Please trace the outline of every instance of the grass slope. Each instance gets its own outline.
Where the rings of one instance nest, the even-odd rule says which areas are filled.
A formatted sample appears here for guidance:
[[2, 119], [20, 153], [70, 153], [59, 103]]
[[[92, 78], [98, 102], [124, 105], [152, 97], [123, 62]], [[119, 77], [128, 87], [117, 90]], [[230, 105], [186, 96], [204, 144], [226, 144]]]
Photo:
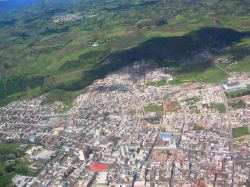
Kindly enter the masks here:
[[[242, 0], [220, 0], [202, 1], [182, 0], [175, 1], [167, 0], [154, 1], [140, 0], [124, 1], [126, 0], [104, 2], [96, 0], [86, 0], [84, 4], [77, 0], [68, 1], [64, 0], [56, 0], [52, 2], [37, 2], [33, 4], [18, 5], [17, 9], [6, 9], [0, 6], [1, 13], [0, 24], [0, 36], [1, 40], [0, 47], [0, 104], [5, 104], [11, 101], [25, 97], [32, 97], [54, 89], [62, 89], [72, 91], [79, 90], [88, 85], [94, 80], [125, 65], [144, 59], [153, 61], [160, 66], [177, 66], [186, 59], [194, 56], [195, 52], [200, 49], [214, 47], [219, 50], [229, 46], [230, 50], [220, 55], [233, 55], [239, 63], [224, 68], [228, 71], [249, 71], [249, 45], [250, 17], [249, 12], [250, 2]], [[223, 72], [211, 64], [207, 65], [203, 63], [199, 68], [193, 68], [200, 65], [188, 65], [189, 71], [185, 68], [177, 71], [175, 83], [190, 81], [217, 82], [223, 81], [227, 78]], [[69, 13], [84, 13], [84, 19], [74, 22], [59, 24], [53, 23], [52, 16]], [[137, 23], [147, 19], [156, 19], [166, 17], [169, 23], [161, 26], [149, 26], [143, 29], [137, 28]], [[211, 29], [203, 29], [208, 26]], [[99, 44], [95, 48], [93, 44]]]

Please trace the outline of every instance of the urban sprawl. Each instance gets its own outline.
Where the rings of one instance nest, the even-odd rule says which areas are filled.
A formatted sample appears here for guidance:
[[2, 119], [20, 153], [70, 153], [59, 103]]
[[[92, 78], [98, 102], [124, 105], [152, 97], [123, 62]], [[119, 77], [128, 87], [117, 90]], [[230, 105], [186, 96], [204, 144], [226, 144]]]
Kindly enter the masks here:
[[24, 159], [30, 163], [29, 170], [39, 171], [39, 175], [35, 177], [17, 175], [11, 180], [16, 187], [100, 187], [104, 186], [123, 187], [173, 187], [201, 187], [205, 186], [228, 187], [248, 186], [250, 175], [250, 96], [246, 94], [238, 97], [229, 97], [231, 93], [250, 88], [250, 73], [230, 73], [226, 83], [214, 84], [206, 84], [202, 82], [175, 84], [175, 78], [167, 68], [154, 68], [150, 63], [138, 62], [133, 65], [125, 67], [103, 79], [97, 80], [75, 99], [73, 106], [68, 112], [61, 110], [62, 104], [58, 102], [50, 105], [42, 105], [44, 96], [28, 100], [14, 102], [0, 109], [0, 141], [5, 142], [15, 142], [23, 146], [33, 145], [25, 153]]

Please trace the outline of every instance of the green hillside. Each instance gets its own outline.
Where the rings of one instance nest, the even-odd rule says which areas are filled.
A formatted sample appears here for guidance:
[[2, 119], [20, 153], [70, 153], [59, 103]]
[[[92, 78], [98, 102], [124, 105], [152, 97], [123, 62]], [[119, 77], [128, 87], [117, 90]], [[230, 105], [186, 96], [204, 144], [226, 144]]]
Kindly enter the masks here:
[[[192, 81], [217, 82], [225, 79], [226, 75], [209, 61], [197, 65], [187, 66], [181, 62], [193, 57], [199, 51], [206, 49], [217, 49], [212, 55], [225, 56], [232, 56], [240, 63], [223, 67], [228, 71], [250, 71], [250, 2], [246, 0], [215, 0], [205, 1], [183, 0], [129, 0], [110, 1], [88, 0], [42, 0], [40, 1], [33, 1], [27, 5], [19, 5], [18, 8], [6, 7], [6, 2], [0, 2], [0, 8], [1, 14], [0, 23], [0, 104], [2, 105], [14, 100], [26, 97], [36, 96], [54, 89], [59, 89], [68, 92], [81, 90], [90, 84], [95, 79], [100, 78], [112, 71], [138, 60], [152, 61], [159, 66], [171, 66], [180, 67], [173, 73], [179, 81], [188, 80]], [[79, 14], [81, 19], [74, 21], [68, 21], [57, 23], [53, 21], [55, 17], [68, 14]]]

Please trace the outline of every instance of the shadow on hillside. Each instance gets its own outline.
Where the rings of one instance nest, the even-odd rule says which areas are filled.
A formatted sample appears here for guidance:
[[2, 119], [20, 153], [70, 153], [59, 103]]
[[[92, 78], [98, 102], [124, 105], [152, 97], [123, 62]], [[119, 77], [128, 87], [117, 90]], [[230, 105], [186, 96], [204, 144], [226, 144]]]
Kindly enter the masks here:
[[164, 61], [168, 60], [172, 61], [180, 60], [184, 58], [188, 58], [193, 55], [197, 51], [206, 48], [212, 48], [218, 50], [231, 45], [240, 41], [242, 38], [250, 36], [250, 32], [244, 33], [238, 32], [232, 29], [222, 28], [202, 28], [202, 29], [188, 33], [188, 34], [183, 36], [169, 37], [154, 38], [142, 43], [137, 47], [124, 51], [113, 54], [113, 57], [122, 61], [137, 61], [142, 59], [149, 60], [153, 60], [163, 65], [164, 65]]
[[[239, 32], [232, 29], [224, 28], [201, 28], [203, 29], [191, 32], [183, 36], [166, 37], [154, 38], [142, 43], [138, 46], [130, 49], [112, 53], [103, 61], [97, 64], [93, 70], [84, 73], [84, 75], [81, 80], [73, 83], [62, 86], [54, 85], [48, 88], [48, 87], [43, 88], [44, 80], [47, 77], [40, 77], [36, 81], [36, 77], [29, 80], [24, 78], [24, 80], [10, 80], [4, 85], [0, 83], [0, 103], [6, 96], [13, 94], [23, 92], [29, 88], [42, 87], [41, 92], [43, 93], [56, 88], [59, 88], [72, 91], [80, 90], [91, 84], [95, 80], [105, 77], [109, 73], [115, 71], [125, 66], [141, 60], [154, 62], [158, 67], [179, 66], [180, 62], [186, 64], [185, 59], [191, 59], [200, 51], [207, 49], [209, 52], [217, 54], [223, 53], [223, 49], [230, 47], [239, 42], [245, 38], [250, 37], [250, 32]], [[211, 66], [211, 62], [207, 61], [191, 68], [185, 68], [182, 70], [186, 72], [191, 71], [204, 71]], [[238, 51], [236, 50], [234, 55], [239, 54], [236, 58], [244, 58], [248, 53], [250, 49], [243, 48]]]
[[[83, 88], [92, 83], [93, 80], [106, 76], [107, 74], [125, 66], [141, 60], [150, 61], [156, 62], [159, 67], [178, 66], [180, 62], [185, 63], [184, 59], [191, 59], [195, 56], [198, 51], [205, 49], [209, 50], [212, 53], [222, 53], [224, 48], [230, 47], [234, 44], [240, 42], [244, 38], [250, 37], [250, 32], [239, 32], [232, 29], [224, 28], [202, 28], [202, 29], [195, 31], [189, 33], [183, 36], [167, 37], [154, 38], [142, 43], [137, 47], [122, 51], [116, 52], [110, 55], [105, 61], [101, 63], [93, 70], [88, 72], [82, 81], [71, 85], [68, 89], [78, 90]], [[208, 60], [207, 62], [194, 68], [183, 69], [183, 71], [204, 71], [212, 65]], [[245, 55], [240, 55], [242, 59]]]

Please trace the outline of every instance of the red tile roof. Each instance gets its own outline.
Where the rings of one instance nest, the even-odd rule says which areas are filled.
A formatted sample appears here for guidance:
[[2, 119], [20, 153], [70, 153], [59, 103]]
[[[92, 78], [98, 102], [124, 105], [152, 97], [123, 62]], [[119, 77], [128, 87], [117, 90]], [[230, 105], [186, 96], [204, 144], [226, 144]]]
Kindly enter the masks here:
[[105, 171], [109, 169], [107, 165], [100, 163], [95, 162], [91, 164], [90, 168], [95, 171]]

